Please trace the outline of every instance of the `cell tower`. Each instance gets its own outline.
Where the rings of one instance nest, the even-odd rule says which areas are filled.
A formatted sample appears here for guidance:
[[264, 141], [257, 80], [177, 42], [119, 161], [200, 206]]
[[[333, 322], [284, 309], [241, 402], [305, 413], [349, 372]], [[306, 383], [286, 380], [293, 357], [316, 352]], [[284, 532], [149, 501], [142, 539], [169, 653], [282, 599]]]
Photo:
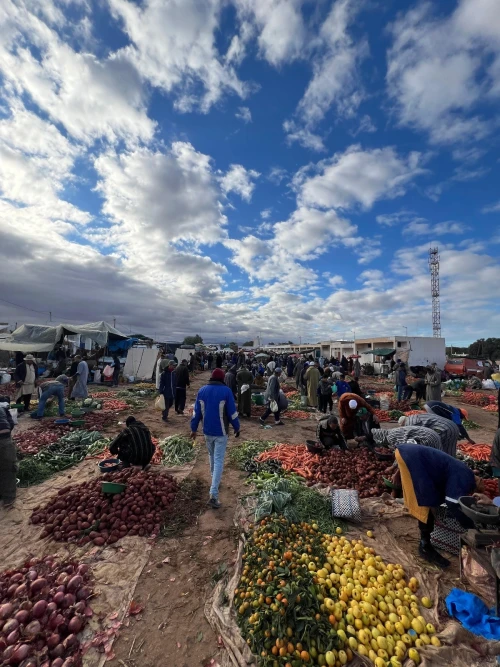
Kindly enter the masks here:
[[433, 335], [435, 337], [441, 337], [440, 308], [440, 292], [439, 269], [439, 254], [438, 247], [429, 249], [429, 265], [431, 276], [432, 315]]

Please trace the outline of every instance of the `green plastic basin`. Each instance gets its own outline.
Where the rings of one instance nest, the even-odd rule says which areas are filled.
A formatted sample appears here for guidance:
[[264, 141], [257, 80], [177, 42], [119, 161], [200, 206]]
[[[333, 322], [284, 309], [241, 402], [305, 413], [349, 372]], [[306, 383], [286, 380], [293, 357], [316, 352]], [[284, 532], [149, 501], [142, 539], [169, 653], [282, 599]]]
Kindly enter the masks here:
[[102, 492], [108, 494], [120, 494], [124, 492], [126, 488], [126, 484], [110, 482], [102, 482], [101, 487]]

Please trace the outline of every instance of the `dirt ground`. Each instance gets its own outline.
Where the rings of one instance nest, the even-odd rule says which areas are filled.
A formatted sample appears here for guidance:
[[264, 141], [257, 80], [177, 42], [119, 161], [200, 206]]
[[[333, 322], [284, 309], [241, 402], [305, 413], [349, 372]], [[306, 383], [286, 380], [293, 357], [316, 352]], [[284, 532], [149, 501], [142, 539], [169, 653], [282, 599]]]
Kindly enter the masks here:
[[[221, 508], [215, 512], [206, 506], [210, 481], [208, 458], [201, 434], [198, 438], [198, 455], [188, 479], [200, 482], [202, 496], [195, 522], [176, 536], [159, 538], [153, 546], [148, 561], [139, 577], [133, 599], [145, 607], [141, 613], [128, 619], [119, 631], [113, 648], [114, 657], [106, 663], [114, 667], [154, 667], [167, 664], [173, 667], [217, 666], [224, 650], [219, 637], [213, 632], [204, 615], [205, 600], [215, 584], [235, 563], [238, 530], [235, 524], [235, 514], [239, 497], [248, 492], [244, 474], [232, 467], [227, 460], [220, 491]], [[313, 412], [307, 421], [288, 420], [284, 414], [285, 427], [274, 427], [270, 418], [268, 428], [263, 428], [256, 417], [241, 420], [241, 439], [259, 439], [298, 444], [314, 437], [319, 414]], [[155, 437], [160, 439], [173, 434], [188, 434], [193, 402], [198, 388], [208, 380], [209, 372], [197, 374], [189, 390], [185, 415], [177, 415], [172, 410], [168, 424], [161, 421], [161, 413], [153, 408], [151, 400], [148, 408], [133, 413], [147, 424]], [[390, 521], [390, 532], [409, 550], [416, 553], [418, 544], [418, 531], [415, 520], [409, 516]], [[497, 426], [498, 415], [468, 406], [469, 418], [481, 424], [482, 428], [471, 432], [474, 441], [491, 443]], [[458, 558], [452, 557], [452, 566], [441, 575], [440, 588], [443, 595], [458, 584]], [[30, 420], [21, 418], [19, 430], [31, 427]], [[103, 431], [114, 434], [119, 428], [118, 424]], [[231, 434], [228, 449], [238, 442]], [[394, 428], [397, 423], [384, 424], [383, 428]], [[453, 397], [447, 397], [450, 402], [460, 406]], [[127, 413], [120, 413], [119, 420], [124, 421]], [[419, 561], [420, 565], [436, 570], [430, 566]]]

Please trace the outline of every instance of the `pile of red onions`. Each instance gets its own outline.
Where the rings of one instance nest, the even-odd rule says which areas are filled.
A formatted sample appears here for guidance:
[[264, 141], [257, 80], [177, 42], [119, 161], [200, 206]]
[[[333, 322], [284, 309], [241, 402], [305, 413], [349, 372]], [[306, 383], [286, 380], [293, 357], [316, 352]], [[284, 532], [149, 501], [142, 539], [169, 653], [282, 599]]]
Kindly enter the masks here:
[[57, 563], [56, 556], [49, 556], [43, 559], [31, 559], [18, 570], [8, 570], [0, 575], [0, 663], [2, 667], [12, 665], [22, 667], [78, 667], [81, 663], [80, 643], [77, 637], [93, 613], [87, 602], [92, 593], [89, 583], [89, 565], [70, 562]]
[[19, 451], [24, 454], [34, 455], [46, 446], [52, 444], [71, 431], [69, 426], [61, 426], [55, 427], [52, 421], [51, 428], [33, 428], [14, 435], [13, 439]]
[[322, 482], [338, 488], [348, 488], [358, 490], [360, 498], [365, 498], [379, 496], [386, 490], [382, 478], [386, 470], [390, 465], [390, 461], [381, 461], [364, 446], [351, 451], [331, 450], [321, 456], [319, 462], [309, 466], [313, 476], [313, 481], [308, 483]]
[[[44, 524], [44, 530], [40, 537], [44, 538], [50, 536], [57, 541], [75, 542], [82, 545], [92, 542], [97, 546], [114, 543], [126, 535], [134, 535], [145, 536], [159, 533], [162, 518], [175, 496], [179, 486], [169, 474], [139, 471], [133, 468], [129, 468], [117, 473], [106, 473], [96, 480], [64, 488], [44, 507], [35, 507], [31, 519], [32, 524]], [[114, 495], [104, 494], [101, 489], [102, 480], [123, 483], [128, 486], [123, 493]]]

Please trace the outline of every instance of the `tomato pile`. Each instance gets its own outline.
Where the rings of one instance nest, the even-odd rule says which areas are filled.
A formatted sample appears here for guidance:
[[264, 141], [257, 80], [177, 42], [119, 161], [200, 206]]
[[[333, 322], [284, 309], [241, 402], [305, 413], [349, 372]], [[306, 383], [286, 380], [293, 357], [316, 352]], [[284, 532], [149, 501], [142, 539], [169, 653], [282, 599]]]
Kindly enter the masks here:
[[49, 665], [53, 667], [75, 667], [81, 664], [80, 642], [77, 637], [93, 613], [87, 602], [93, 592], [89, 585], [90, 573], [88, 565], [71, 562], [58, 562], [56, 556], [48, 556], [43, 559], [34, 558], [28, 561], [19, 569], [5, 571], [0, 576], [0, 665], [20, 665], [24, 667], [35, 667], [39, 665]]
[[406, 582], [403, 567], [398, 564], [386, 564], [373, 548], [365, 546], [363, 542], [320, 532], [316, 524], [288, 522], [285, 518], [266, 518], [254, 527], [246, 545], [241, 577], [233, 599], [239, 627], [248, 645], [263, 667], [302, 667], [306, 665], [343, 665], [354, 658], [354, 651], [370, 660], [378, 667], [394, 667], [408, 657], [418, 664], [420, 660], [418, 648], [430, 644], [440, 646], [434, 626], [421, 616], [420, 605], [429, 608], [433, 605], [429, 598], [418, 599], [416, 593], [420, 584], [414, 577]]
[[[51, 536], [54, 540], [72, 542], [82, 545], [92, 542], [97, 546], [114, 543], [127, 535], [145, 536], [158, 533], [163, 515], [174, 499], [179, 486], [170, 475], [139, 471], [129, 468], [117, 473], [106, 473], [96, 480], [63, 488], [45, 507], [35, 507], [31, 517], [31, 523], [45, 525], [40, 538]], [[101, 489], [102, 480], [127, 484], [124, 493], [112, 495], [104, 494]]]
[[377, 417], [379, 422], [387, 422], [392, 421], [392, 418], [388, 411], [379, 409], [375, 409], [374, 412]]

